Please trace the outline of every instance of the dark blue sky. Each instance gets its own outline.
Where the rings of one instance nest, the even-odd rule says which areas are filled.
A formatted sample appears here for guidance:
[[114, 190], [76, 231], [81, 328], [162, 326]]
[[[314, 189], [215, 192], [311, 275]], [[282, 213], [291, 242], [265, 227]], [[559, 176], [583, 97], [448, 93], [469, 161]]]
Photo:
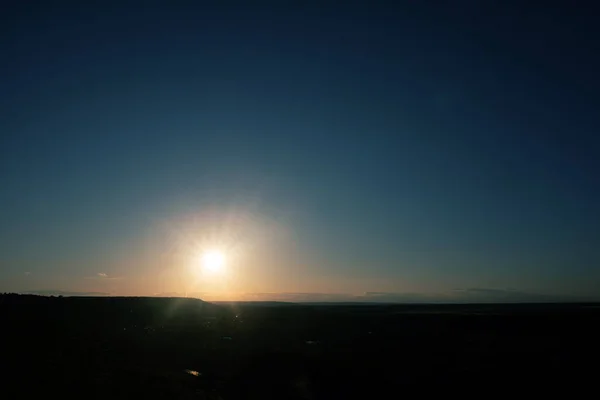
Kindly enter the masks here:
[[84, 2], [12, 6], [2, 13], [0, 103], [0, 290], [61, 290], [140, 294], [186, 291], [171, 279], [182, 259], [171, 242], [174, 222], [187, 219], [186, 236], [228, 231], [220, 246], [234, 247], [254, 239], [234, 239], [227, 221], [234, 215], [242, 231], [269, 238], [240, 252], [234, 269], [239, 279], [225, 289], [203, 286], [201, 291], [221, 290], [223, 297], [252, 292], [389, 293], [440, 293], [462, 288], [478, 294], [502, 291], [600, 297], [600, 156], [599, 45], [595, 12], [564, 2], [545, 2], [543, 7], [512, 1], [463, 1], [333, 2], [238, 2], [113, 2], [93, 7]]

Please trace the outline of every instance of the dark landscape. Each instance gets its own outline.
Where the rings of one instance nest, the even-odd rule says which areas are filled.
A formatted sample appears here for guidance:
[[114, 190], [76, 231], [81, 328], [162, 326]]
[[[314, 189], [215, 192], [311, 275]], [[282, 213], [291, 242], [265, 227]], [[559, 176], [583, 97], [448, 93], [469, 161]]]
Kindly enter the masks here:
[[513, 392], [550, 393], [558, 389], [576, 393], [593, 387], [600, 347], [600, 306], [596, 304], [413, 305], [385, 304], [343, 305], [276, 303], [237, 303], [213, 304], [196, 299], [176, 298], [94, 297], [53, 297], [7, 294], [0, 297], [0, 319], [3, 398], [86, 398], [311, 399], [401, 397], [405, 394], [460, 393], [470, 396]]
[[0, 400], [182, 399], [267, 400], [522, 398], [538, 400], [597, 398], [600, 352], [600, 7], [594, 2], [469, 0], [331, 1], [28, 1], [3, 2], [0, 24]]

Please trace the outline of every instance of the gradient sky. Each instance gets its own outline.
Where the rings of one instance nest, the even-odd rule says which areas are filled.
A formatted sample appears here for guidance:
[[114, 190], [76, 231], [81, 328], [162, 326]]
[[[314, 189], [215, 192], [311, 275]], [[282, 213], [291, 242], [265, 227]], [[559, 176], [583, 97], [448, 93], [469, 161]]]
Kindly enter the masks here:
[[[0, 291], [53, 291], [141, 295], [194, 293], [206, 298], [309, 299], [385, 298], [392, 299], [492, 298], [501, 300], [527, 296], [579, 296], [600, 298], [600, 77], [597, 15], [568, 2], [544, 2], [542, 8], [519, 1], [291, 2], [103, 2], [91, 8], [87, 2], [18, 2], [2, 11], [0, 26]], [[229, 259], [227, 277], [195, 277], [189, 259], [198, 247], [225, 248]]]

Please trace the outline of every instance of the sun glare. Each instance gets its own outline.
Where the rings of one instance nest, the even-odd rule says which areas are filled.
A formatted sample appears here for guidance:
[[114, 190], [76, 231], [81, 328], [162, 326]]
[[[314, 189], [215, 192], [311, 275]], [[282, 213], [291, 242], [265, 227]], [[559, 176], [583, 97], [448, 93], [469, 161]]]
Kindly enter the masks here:
[[201, 259], [201, 264], [204, 271], [211, 274], [220, 274], [224, 272], [225, 261], [225, 257], [223, 253], [219, 251], [209, 251], [202, 254]]

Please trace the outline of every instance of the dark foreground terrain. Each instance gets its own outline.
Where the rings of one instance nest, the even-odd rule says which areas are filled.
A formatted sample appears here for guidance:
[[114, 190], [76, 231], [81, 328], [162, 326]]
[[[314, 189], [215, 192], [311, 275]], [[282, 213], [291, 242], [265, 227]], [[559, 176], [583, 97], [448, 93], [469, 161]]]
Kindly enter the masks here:
[[599, 368], [600, 306], [589, 304], [516, 305], [333, 305], [258, 304], [246, 303], [214, 305], [194, 299], [49, 297], [22, 295], [1, 295], [0, 300], [0, 398], [49, 398], [232, 399], [296, 399], [397, 398], [425, 394], [495, 397], [499, 392], [520, 398], [526, 391], [534, 396], [563, 393], [569, 396], [595, 395]]

